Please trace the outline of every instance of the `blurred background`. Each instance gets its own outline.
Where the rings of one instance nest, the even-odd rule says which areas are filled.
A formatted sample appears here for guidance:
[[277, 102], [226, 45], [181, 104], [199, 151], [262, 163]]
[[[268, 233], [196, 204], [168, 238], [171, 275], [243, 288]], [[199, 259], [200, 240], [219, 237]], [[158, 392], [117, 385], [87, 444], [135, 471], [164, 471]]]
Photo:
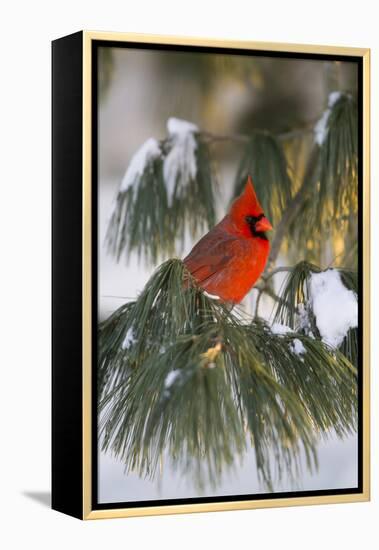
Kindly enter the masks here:
[[[217, 180], [216, 222], [223, 217], [233, 195], [236, 175], [243, 150], [241, 136], [247, 136], [254, 130], [266, 130], [278, 136], [294, 134], [286, 145], [286, 154], [293, 173], [295, 190], [304, 171], [306, 162], [315, 140], [314, 128], [327, 109], [329, 94], [335, 90], [357, 93], [357, 69], [354, 63], [263, 57], [175, 52], [122, 48], [100, 48], [99, 53], [98, 155], [99, 169], [99, 236], [99, 320], [105, 319], [123, 303], [136, 297], [143, 288], [155, 267], [132, 255], [117, 262], [106, 250], [105, 237], [108, 223], [120, 184], [131, 159], [143, 142], [152, 136], [159, 140], [167, 137], [167, 119], [175, 117], [189, 121], [216, 138], [209, 141], [210, 153]], [[110, 456], [99, 452], [99, 502], [109, 502], [201, 496], [189, 478], [183, 479], [172, 471], [168, 462], [159, 481], [149, 481], [124, 473], [124, 465]], [[275, 487], [276, 491], [344, 488], [357, 486], [357, 441], [355, 436], [343, 441], [333, 438], [321, 444], [319, 450], [319, 470], [312, 475], [305, 471], [294, 484], [285, 478]], [[319, 232], [314, 239], [307, 239], [306, 249], [297, 242], [282, 248], [276, 265], [290, 265], [306, 258], [316, 261], [322, 267], [337, 265], [345, 258], [353, 268], [357, 257], [346, 258], [346, 248], [352, 249], [357, 234], [349, 228], [350, 235], [331, 236], [329, 228], [325, 225], [325, 234]], [[248, 452], [240, 468], [224, 477], [216, 490], [205, 487], [203, 495], [254, 494], [263, 491], [257, 479], [253, 452]], [[262, 297], [260, 314], [268, 317], [273, 307], [269, 297]], [[254, 309], [255, 291], [252, 291], [243, 304], [247, 311]], [[184, 257], [196, 240], [186, 239], [179, 257]], [[317, 247], [320, 239], [328, 240], [329, 246]], [[278, 275], [274, 283], [279, 287], [282, 279]], [[216, 139], [231, 135], [234, 139]], [[306, 224], [304, 217], [299, 223]]]

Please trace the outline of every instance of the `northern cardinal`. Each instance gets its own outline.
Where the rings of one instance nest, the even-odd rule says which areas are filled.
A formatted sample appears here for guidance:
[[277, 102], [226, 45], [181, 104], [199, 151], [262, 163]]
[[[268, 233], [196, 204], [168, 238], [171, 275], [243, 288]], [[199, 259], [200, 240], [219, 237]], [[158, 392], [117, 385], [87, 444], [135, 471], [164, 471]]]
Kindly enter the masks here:
[[271, 230], [272, 226], [266, 217], [256, 195], [251, 177], [249, 175], [243, 192], [233, 203], [227, 215], [195, 245], [183, 262], [197, 282], [206, 292], [217, 297], [223, 302], [237, 304], [241, 302], [260, 276], [264, 269], [267, 261], [270, 249], [270, 244], [265, 232]]

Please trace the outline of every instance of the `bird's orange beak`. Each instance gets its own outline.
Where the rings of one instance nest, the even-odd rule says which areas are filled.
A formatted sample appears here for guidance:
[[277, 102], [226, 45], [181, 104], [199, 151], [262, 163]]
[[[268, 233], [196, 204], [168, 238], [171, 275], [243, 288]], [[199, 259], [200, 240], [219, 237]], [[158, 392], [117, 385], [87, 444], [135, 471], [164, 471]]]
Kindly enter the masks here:
[[273, 228], [271, 224], [267, 218], [265, 216], [258, 221], [256, 223], [255, 227], [256, 231], [260, 232], [264, 232], [272, 230]]

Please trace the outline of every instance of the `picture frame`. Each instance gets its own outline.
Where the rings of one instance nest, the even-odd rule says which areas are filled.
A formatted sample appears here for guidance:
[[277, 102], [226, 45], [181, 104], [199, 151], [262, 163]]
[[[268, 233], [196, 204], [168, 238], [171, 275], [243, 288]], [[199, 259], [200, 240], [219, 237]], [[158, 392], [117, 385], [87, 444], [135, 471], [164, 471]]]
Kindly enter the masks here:
[[[53, 41], [52, 48], [52, 209], [53, 217], [52, 294], [52, 508], [80, 519], [95, 519], [227, 510], [233, 510], [366, 501], [370, 499], [370, 286], [369, 282], [370, 216], [370, 49], [364, 48], [250, 42], [90, 31], [82, 31]], [[356, 64], [357, 78], [357, 216], [358, 321], [357, 326], [357, 484], [353, 487], [274, 491], [267, 490], [256, 493], [200, 494], [196, 497], [137, 498], [110, 502], [99, 502], [98, 394], [98, 358], [99, 245], [98, 227], [99, 215], [99, 144], [101, 129], [99, 125], [99, 52], [101, 48], [123, 48], [127, 50], [233, 56], [307, 60]]]

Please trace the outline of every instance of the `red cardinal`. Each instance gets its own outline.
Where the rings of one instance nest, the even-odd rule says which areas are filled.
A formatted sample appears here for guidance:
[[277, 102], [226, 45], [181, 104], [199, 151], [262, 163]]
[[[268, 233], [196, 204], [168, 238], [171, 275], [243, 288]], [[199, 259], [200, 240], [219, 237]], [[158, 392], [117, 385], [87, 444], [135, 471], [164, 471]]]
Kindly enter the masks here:
[[189, 254], [183, 261], [186, 266], [200, 286], [207, 292], [220, 298], [222, 301], [237, 304], [243, 299], [263, 272], [269, 255], [270, 245], [265, 232], [272, 229], [272, 225], [265, 216], [256, 195], [251, 177], [249, 175], [243, 192], [233, 203], [228, 214], [196, 244]]

